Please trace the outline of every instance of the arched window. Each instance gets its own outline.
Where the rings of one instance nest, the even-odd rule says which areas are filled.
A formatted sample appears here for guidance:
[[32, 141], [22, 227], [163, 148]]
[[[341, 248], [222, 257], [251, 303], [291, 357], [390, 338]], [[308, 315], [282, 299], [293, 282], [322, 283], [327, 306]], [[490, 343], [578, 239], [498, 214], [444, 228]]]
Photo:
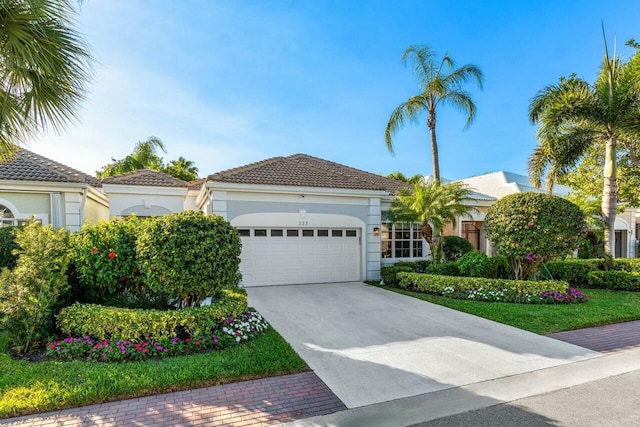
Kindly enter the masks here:
[[12, 226], [15, 225], [15, 218], [13, 212], [7, 207], [1, 204], [0, 205], [0, 227], [8, 226]]

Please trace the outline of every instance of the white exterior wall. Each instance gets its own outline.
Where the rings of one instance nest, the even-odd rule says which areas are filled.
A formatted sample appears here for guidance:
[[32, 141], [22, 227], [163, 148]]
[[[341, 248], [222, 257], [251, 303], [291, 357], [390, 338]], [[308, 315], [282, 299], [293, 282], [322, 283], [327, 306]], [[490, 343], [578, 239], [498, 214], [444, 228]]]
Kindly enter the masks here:
[[110, 185], [105, 184], [104, 189], [109, 198], [110, 216], [125, 216], [134, 213], [140, 216], [148, 216], [169, 213], [181, 212], [185, 210], [185, 202], [187, 194], [187, 189], [183, 188], [140, 186]]

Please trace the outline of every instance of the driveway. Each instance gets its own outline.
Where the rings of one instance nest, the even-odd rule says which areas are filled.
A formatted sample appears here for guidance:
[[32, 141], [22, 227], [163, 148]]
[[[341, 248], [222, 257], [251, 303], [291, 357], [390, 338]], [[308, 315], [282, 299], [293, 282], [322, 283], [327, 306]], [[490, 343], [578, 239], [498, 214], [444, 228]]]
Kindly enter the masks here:
[[600, 353], [402, 295], [360, 283], [279, 286], [248, 288], [249, 304], [257, 309], [292, 346], [314, 371], [349, 408], [353, 408], [518, 374], [599, 356]]

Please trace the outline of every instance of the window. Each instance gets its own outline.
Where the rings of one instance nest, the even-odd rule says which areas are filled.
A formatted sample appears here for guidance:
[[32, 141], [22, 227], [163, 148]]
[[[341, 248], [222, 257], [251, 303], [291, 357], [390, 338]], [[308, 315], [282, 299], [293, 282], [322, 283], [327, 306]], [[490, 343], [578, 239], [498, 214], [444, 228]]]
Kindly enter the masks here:
[[[238, 231], [240, 236], [244, 236], [245, 237], [250, 236], [250, 230], [248, 229], [239, 229]], [[140, 217], [139, 217], [137, 218], [142, 218]]]
[[299, 230], [287, 230], [287, 237], [298, 237], [299, 235]]
[[423, 247], [424, 247], [422, 236], [421, 225], [417, 223], [399, 223], [393, 224], [384, 222], [381, 226], [381, 256], [384, 258], [422, 258], [424, 255]]
[[272, 229], [270, 232], [271, 237], [283, 237], [283, 230], [279, 229]]
[[320, 237], [328, 237], [329, 235], [328, 230], [318, 230], [317, 232], [317, 236]]
[[342, 237], [343, 233], [343, 231], [341, 230], [332, 230], [331, 233], [332, 237]]
[[313, 237], [314, 235], [314, 231], [312, 230], [303, 230], [302, 232], [302, 236], [305, 237]]
[[346, 230], [346, 237], [356, 237], [357, 235], [357, 234], [356, 230]]
[[254, 237], [266, 237], [267, 235], [267, 230], [265, 229], [257, 229], [255, 230], [254, 231]]
[[12, 226], [17, 225], [17, 221], [15, 220], [14, 215], [11, 211], [10, 209], [3, 205], [0, 205], [0, 227]]

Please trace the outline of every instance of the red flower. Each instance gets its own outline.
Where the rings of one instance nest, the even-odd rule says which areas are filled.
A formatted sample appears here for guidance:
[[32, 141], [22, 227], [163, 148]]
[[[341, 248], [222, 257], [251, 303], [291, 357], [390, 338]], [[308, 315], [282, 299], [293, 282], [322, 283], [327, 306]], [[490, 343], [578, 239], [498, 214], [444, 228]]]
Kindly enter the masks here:
[[117, 257], [117, 253], [116, 255], [112, 250], [110, 253], [109, 251], [108, 257], [111, 259], [113, 259]]
[[189, 343], [190, 342], [190, 338], [186, 338], [185, 341], [185, 343]]
[[200, 341], [198, 340], [197, 340], [193, 343], [196, 345], [200, 345]]
[[148, 350], [146, 348], [142, 350], [142, 353], [147, 353]]
[[98, 253], [98, 251], [96, 247], [92, 247], [91, 252], [94, 255]]

